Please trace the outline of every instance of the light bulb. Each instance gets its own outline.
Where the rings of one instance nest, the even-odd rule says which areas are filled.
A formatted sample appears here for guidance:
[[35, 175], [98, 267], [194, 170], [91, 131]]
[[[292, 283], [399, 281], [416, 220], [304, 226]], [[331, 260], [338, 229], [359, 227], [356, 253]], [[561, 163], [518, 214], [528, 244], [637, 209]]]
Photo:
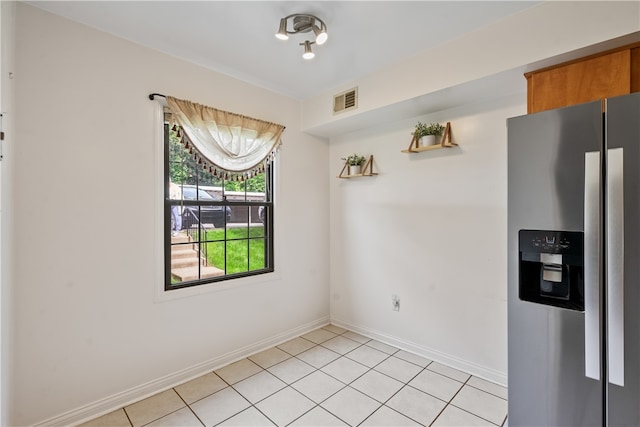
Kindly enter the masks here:
[[280, 39], [281, 40], [288, 40], [288, 36], [286, 28], [287, 22], [285, 18], [282, 18], [280, 22], [279, 29], [277, 33], [275, 34], [276, 38]]
[[315, 40], [316, 44], [320, 45], [324, 44], [327, 40], [328, 39], [328, 35], [323, 26], [322, 30], [315, 25], [313, 25], [313, 31], [316, 36]]
[[315, 55], [311, 49], [311, 42], [307, 40], [307, 41], [304, 42], [304, 52], [302, 56], [304, 59], [308, 60], [314, 58]]

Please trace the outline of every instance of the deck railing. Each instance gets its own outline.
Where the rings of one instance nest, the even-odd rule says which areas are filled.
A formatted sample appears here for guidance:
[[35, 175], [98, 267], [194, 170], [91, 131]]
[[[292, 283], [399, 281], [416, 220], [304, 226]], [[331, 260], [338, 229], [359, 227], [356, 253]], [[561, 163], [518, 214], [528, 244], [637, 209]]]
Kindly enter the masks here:
[[[193, 249], [198, 251], [200, 255], [200, 259], [203, 266], [208, 266], [208, 247], [207, 243], [201, 240], [206, 240], [208, 227], [200, 221], [198, 216], [191, 208], [186, 208], [186, 212], [193, 217], [193, 221], [190, 226], [186, 230], [189, 237], [194, 246]], [[195, 246], [197, 243], [197, 249]]]

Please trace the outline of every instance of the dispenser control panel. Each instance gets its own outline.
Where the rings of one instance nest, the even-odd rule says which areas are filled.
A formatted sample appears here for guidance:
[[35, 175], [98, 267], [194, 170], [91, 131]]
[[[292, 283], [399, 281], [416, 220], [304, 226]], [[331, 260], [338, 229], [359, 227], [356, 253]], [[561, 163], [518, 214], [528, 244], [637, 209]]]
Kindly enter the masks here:
[[520, 230], [520, 251], [528, 252], [565, 253], [571, 253], [582, 249], [583, 233], [579, 232], [557, 231], [527, 230]]
[[539, 230], [519, 230], [519, 296], [521, 300], [525, 301], [582, 311], [584, 310], [583, 271], [584, 260], [583, 249], [584, 233], [574, 231]]

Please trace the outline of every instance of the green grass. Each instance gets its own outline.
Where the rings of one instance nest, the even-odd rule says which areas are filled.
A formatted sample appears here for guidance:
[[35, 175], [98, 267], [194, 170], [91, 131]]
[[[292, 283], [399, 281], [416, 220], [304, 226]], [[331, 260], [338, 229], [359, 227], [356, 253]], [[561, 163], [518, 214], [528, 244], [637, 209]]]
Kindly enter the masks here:
[[[225, 237], [225, 229], [207, 231], [206, 240], [214, 240], [214, 242], [207, 243], [208, 259], [209, 265], [213, 265], [221, 269], [225, 269], [225, 253], [226, 255], [226, 274], [230, 274], [263, 269], [265, 268], [264, 237], [264, 227], [241, 228], [232, 228], [226, 230], [226, 246], [224, 241]], [[247, 260], [247, 252], [249, 255]]]

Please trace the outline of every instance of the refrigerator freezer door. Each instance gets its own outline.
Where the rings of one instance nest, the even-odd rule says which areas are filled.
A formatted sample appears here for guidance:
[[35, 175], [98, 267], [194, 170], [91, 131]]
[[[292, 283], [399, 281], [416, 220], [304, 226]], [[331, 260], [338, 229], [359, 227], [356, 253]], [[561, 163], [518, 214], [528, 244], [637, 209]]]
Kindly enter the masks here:
[[[509, 426], [601, 426], [603, 418], [602, 406], [603, 390], [602, 382], [585, 377], [585, 316], [583, 312], [522, 301], [518, 298], [519, 266], [518, 234], [521, 229], [584, 231], [585, 153], [601, 151], [603, 134], [601, 103], [597, 102], [510, 119], [508, 123], [508, 359]], [[595, 269], [601, 272], [599, 264]]]
[[[619, 288], [624, 283], [622, 312], [615, 312], [616, 308], [610, 308], [609, 316], [622, 315], [624, 328], [623, 343], [624, 370], [623, 375], [624, 387], [608, 381], [608, 426], [640, 426], [640, 93], [608, 99], [606, 105], [606, 141], [609, 158], [616, 150], [623, 153], [623, 169], [609, 173], [621, 172], [623, 185], [623, 207], [624, 235], [621, 241], [611, 243], [619, 248], [622, 243], [622, 255], [615, 255], [609, 248], [608, 258], [608, 275], [611, 268], [617, 268], [614, 261], [621, 261], [623, 266], [622, 278], [616, 282], [607, 284], [608, 288]], [[619, 362], [612, 359], [608, 368], [609, 380], [620, 380], [615, 377]], [[616, 256], [622, 256], [622, 260], [612, 260]], [[614, 345], [609, 335], [609, 346]], [[618, 357], [614, 353], [609, 356]], [[620, 329], [616, 334], [622, 334]]]

